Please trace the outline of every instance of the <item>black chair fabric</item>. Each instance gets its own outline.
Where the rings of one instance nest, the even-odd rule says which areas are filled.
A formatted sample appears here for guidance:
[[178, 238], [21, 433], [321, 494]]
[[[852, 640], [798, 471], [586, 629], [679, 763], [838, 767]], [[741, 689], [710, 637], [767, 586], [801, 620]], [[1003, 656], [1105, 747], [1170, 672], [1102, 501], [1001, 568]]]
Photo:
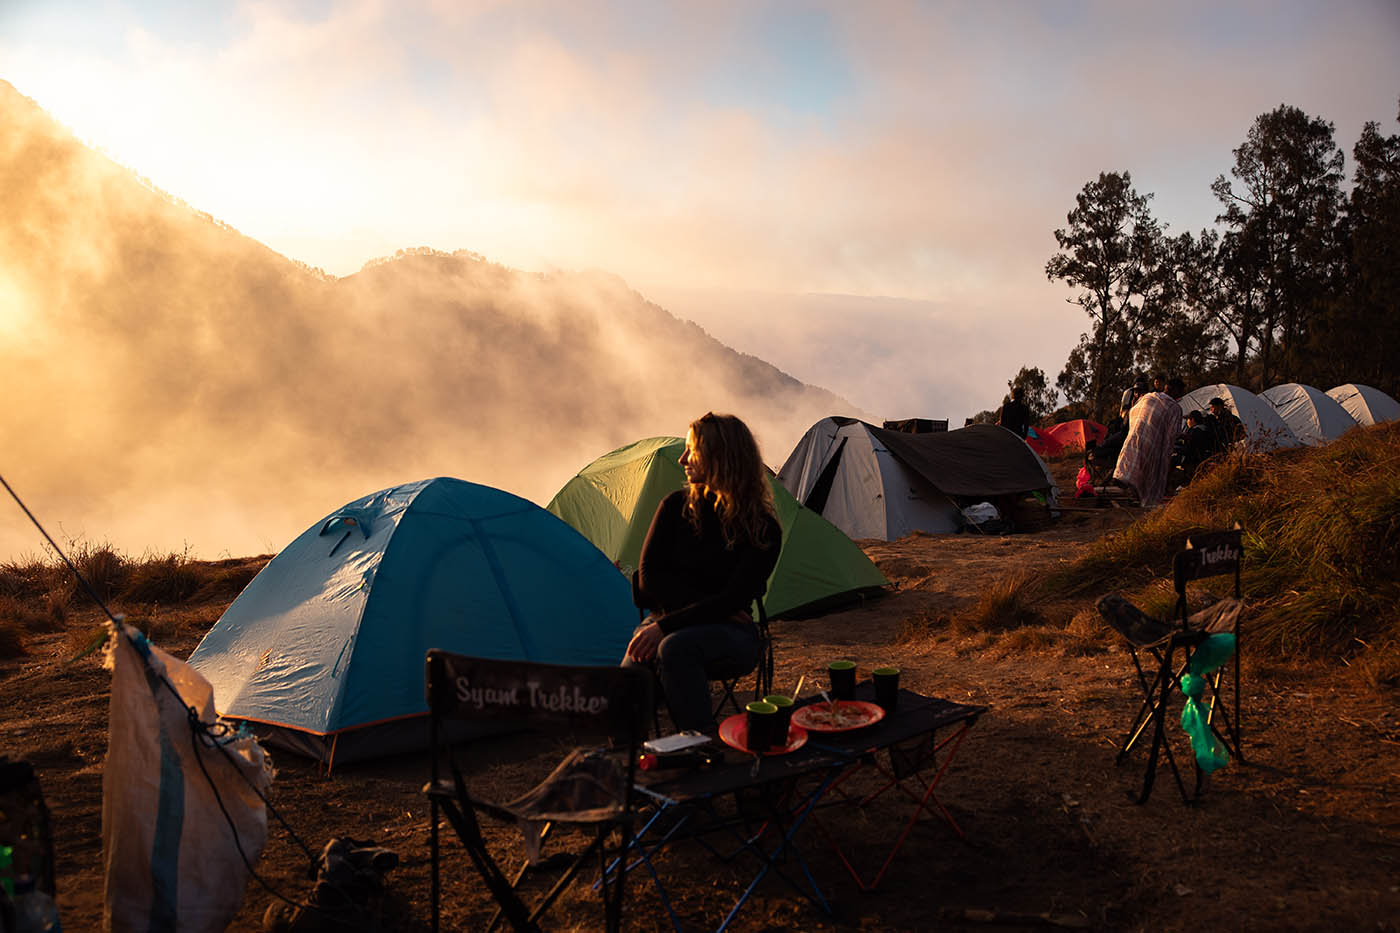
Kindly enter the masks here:
[[[580, 667], [478, 658], [437, 651], [428, 652], [426, 678], [432, 741], [430, 782], [423, 788], [430, 800], [433, 930], [439, 929], [441, 855], [439, 841], [439, 814], [445, 816], [504, 916], [516, 930], [537, 930], [540, 918], [594, 856], [598, 859], [606, 930], [619, 930], [622, 923], [625, 873], [603, 874], [605, 866], [631, 845], [635, 809], [634, 782], [638, 748], [645, 732], [651, 688], [642, 672], [619, 667]], [[572, 733], [608, 741], [607, 748], [575, 749], [543, 782], [502, 804], [473, 793], [457, 761], [445, 727], [451, 721], [514, 725], [544, 733]], [[514, 878], [508, 878], [482, 835], [479, 813], [520, 828], [527, 859]], [[554, 827], [575, 827], [591, 831], [592, 839], [581, 851], [543, 860], [539, 848]], [[522, 882], [537, 870], [564, 867], [552, 888], [529, 907], [521, 897]]]

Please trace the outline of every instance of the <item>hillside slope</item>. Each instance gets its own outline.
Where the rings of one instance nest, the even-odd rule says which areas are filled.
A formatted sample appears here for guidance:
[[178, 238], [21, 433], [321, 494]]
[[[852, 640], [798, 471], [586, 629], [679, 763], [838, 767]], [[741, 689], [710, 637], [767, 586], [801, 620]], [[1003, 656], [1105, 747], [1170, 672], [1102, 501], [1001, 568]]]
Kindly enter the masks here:
[[[114, 544], [129, 551], [191, 548], [203, 556], [273, 551], [331, 508], [375, 489], [432, 475], [451, 475], [504, 488], [541, 502], [595, 456], [645, 435], [676, 434], [706, 409], [735, 411], [755, 426], [769, 463], [780, 463], [805, 428], [823, 416], [853, 408], [830, 393], [801, 383], [754, 357], [737, 353], [642, 297], [617, 278], [599, 273], [531, 274], [494, 265], [473, 254], [410, 250], [337, 281], [301, 265], [159, 191], [138, 176], [86, 147], [8, 84], [0, 82], [0, 387], [9, 405], [0, 429], [1, 471], [64, 536]], [[20, 526], [0, 530], [0, 555], [38, 549], [36, 536]]]

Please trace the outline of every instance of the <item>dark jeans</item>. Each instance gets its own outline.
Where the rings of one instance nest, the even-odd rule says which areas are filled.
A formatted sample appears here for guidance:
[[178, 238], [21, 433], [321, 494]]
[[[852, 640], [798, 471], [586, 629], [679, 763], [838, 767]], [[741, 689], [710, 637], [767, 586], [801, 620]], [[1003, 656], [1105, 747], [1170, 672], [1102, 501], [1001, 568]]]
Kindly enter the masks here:
[[655, 662], [642, 664], [625, 657], [622, 666], [649, 669], [658, 680], [677, 730], [711, 731], [716, 726], [710, 702], [710, 682], [740, 677], [754, 670], [760, 660], [761, 644], [756, 628], [750, 623], [723, 622], [692, 626], [674, 632], [661, 639]]

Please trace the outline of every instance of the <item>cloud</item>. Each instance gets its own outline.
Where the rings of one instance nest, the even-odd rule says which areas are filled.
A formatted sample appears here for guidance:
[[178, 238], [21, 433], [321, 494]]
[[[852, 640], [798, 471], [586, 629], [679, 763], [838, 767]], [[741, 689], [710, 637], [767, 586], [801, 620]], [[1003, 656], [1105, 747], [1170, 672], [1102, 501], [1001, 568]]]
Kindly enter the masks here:
[[[956, 380], [908, 381], [903, 397], [892, 378], [861, 384], [870, 408], [982, 407], [1021, 362], [1056, 371], [1084, 325], [1042, 271], [1076, 193], [1102, 170], [1128, 170], [1175, 232], [1208, 226], [1218, 210], [1208, 190], [1257, 115], [1286, 101], [1338, 123], [1338, 143], [1348, 151], [1364, 119], [1392, 120], [1400, 63], [1393, 53], [1400, 17], [1393, 3], [973, 4], [902, 2], [778, 5], [356, 0], [338, 4], [237, 3], [216, 24], [164, 21], [133, 7], [105, 7], [103, 37], [71, 48], [18, 22], [0, 32], [0, 59], [19, 88], [154, 183], [292, 257], [341, 275], [401, 247], [467, 248], [521, 269], [602, 268], [655, 290], [716, 289], [771, 296], [829, 293], [910, 299], [985, 328], [1000, 355], [955, 354], [939, 366], [971, 368]], [[872, 357], [936, 357], [936, 333], [904, 323], [866, 344]], [[836, 315], [801, 339], [821, 342], [836, 371], [872, 373]], [[743, 346], [763, 356], [785, 335]], [[708, 311], [699, 301], [684, 310], [704, 325]], [[773, 296], [772, 313], [796, 307]]]

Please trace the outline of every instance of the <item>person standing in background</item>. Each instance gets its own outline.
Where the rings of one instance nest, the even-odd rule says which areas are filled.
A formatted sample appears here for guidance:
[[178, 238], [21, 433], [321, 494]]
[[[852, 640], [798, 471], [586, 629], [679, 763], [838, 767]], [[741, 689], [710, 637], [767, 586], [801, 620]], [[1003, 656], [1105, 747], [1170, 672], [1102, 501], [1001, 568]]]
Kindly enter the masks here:
[[1126, 425], [1128, 416], [1133, 406], [1142, 395], [1146, 394], [1148, 390], [1147, 377], [1143, 374], [1138, 374], [1130, 387], [1124, 391], [1120, 404], [1119, 416]]
[[997, 423], [1024, 439], [1028, 435], [1030, 428], [1030, 412], [1028, 406], [1023, 402], [1024, 391], [1021, 386], [1016, 386], [1011, 389], [1011, 397], [1002, 407]]

